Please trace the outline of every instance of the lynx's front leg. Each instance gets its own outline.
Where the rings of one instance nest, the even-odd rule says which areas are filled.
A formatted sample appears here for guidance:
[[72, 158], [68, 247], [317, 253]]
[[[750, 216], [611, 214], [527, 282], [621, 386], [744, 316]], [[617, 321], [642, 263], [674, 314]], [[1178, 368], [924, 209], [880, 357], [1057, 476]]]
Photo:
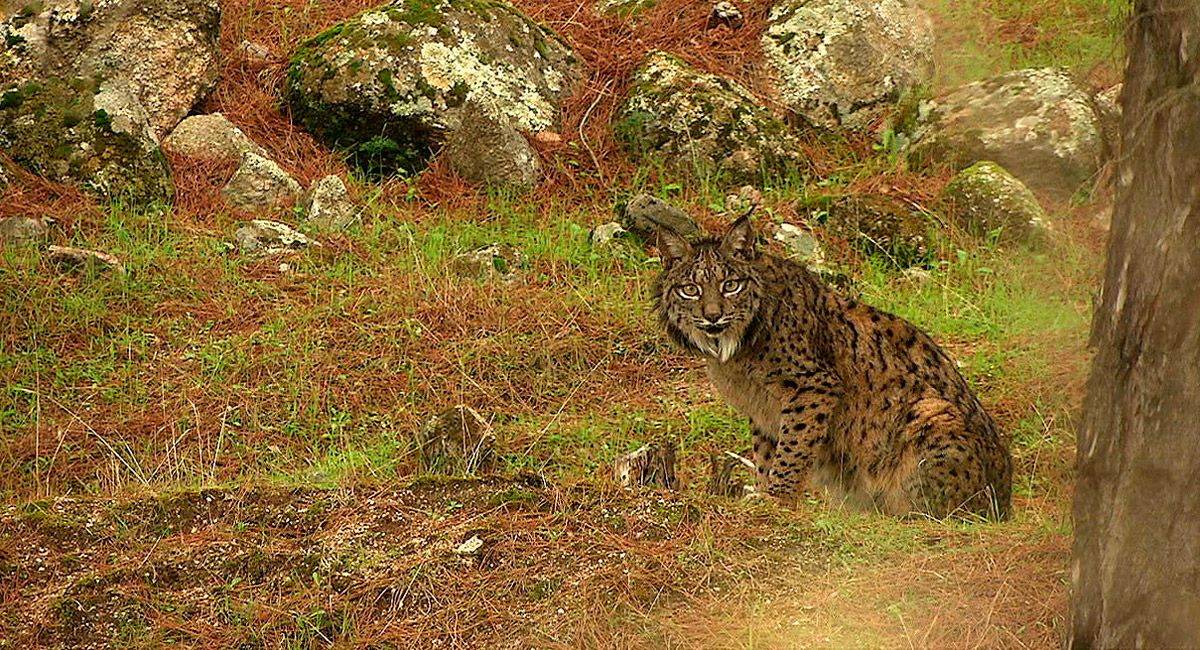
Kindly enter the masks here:
[[[781, 410], [779, 431], [774, 437], [769, 466], [765, 479], [765, 490], [774, 497], [786, 497], [795, 495], [807, 485], [816, 463], [824, 461], [828, 456], [830, 443], [829, 424], [838, 399], [830, 387], [823, 385], [800, 390], [793, 382], [785, 382], [779, 387], [788, 393]], [[756, 444], [756, 463], [758, 457]]]

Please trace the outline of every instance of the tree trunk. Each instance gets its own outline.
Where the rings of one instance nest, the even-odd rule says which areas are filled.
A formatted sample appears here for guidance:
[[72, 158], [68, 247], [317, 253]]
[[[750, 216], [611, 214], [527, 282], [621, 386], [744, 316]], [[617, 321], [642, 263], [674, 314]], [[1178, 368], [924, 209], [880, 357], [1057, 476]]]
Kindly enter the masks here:
[[1090, 378], [1078, 448], [1072, 602], [1069, 648], [1153, 647], [1200, 647], [1200, 3], [1195, 0], [1137, 0], [1128, 32], [1129, 60], [1123, 91], [1122, 144], [1117, 166], [1117, 200], [1109, 242], [1102, 298], [1093, 323], [1092, 342], [1097, 351]]

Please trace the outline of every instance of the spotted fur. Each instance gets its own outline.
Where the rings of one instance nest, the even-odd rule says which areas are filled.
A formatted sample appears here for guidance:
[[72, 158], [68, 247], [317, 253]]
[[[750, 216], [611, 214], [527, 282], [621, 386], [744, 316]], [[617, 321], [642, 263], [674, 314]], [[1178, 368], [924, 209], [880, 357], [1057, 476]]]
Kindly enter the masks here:
[[837, 501], [899, 515], [922, 514], [937, 517], [975, 515], [998, 519], [1009, 516], [1012, 462], [994, 420], [987, 414], [953, 362], [924, 332], [905, 320], [836, 293], [798, 263], [757, 252], [754, 230], [745, 216], [722, 236], [691, 243], [669, 231], [660, 232], [658, 240], [664, 267], [654, 289], [655, 306], [668, 336], [682, 347], [706, 358], [710, 377], [719, 393], [751, 420], [758, 488], [774, 496], [791, 497], [810, 484], [822, 487]]

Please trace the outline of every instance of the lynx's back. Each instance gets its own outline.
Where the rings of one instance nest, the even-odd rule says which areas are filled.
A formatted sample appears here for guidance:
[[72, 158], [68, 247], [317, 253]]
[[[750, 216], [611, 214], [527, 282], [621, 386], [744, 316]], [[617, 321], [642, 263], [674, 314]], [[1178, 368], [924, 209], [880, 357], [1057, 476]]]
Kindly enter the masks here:
[[665, 267], [654, 292], [661, 323], [673, 341], [707, 359], [709, 374], [717, 390], [752, 422], [758, 488], [776, 496], [790, 497], [811, 482], [826, 488], [837, 500], [894, 514], [973, 515], [1002, 518], [1008, 515], [1011, 489], [1011, 459], [993, 419], [988, 415], [951, 359], [923, 332], [908, 321], [837, 294], [799, 264], [756, 252], [754, 231], [743, 218], [722, 237], [690, 243], [667, 231], [659, 239]]

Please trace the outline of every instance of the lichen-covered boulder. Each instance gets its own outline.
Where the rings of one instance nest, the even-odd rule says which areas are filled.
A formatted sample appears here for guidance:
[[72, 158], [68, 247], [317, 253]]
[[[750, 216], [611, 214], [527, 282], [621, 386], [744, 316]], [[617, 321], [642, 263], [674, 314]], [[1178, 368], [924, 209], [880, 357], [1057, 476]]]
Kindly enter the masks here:
[[946, 211], [961, 227], [978, 236], [997, 235], [1000, 242], [1008, 243], [1033, 239], [1046, 229], [1046, 215], [1031, 191], [1023, 183], [995, 162], [985, 161], [975, 164], [959, 172], [945, 188], [942, 199], [946, 206]]
[[789, 0], [775, 6], [770, 13], [762, 44], [784, 102], [811, 124], [825, 128], [840, 127], [859, 129], [867, 126], [906, 93], [925, 85], [932, 79], [934, 40], [931, 20], [923, 10], [910, 0]]
[[770, 112], [744, 88], [731, 80], [697, 71], [681, 59], [663, 52], [654, 52], [634, 73], [630, 90], [614, 118], [613, 131], [627, 151], [638, 157], [656, 159], [675, 172], [688, 173], [698, 168], [724, 171], [734, 182], [749, 182], [761, 179], [762, 175], [782, 175], [791, 170], [805, 168], [807, 161], [785, 124]]
[[52, 2], [0, 3], [0, 98], [0, 140], [0, 145], [27, 168], [58, 181], [75, 182], [110, 198], [116, 195], [142, 202], [170, 197], [170, 183], [165, 181], [165, 163], [156, 149], [158, 143], [216, 83], [220, 11], [216, 0], [56, 0]]
[[400, 0], [365, 12], [322, 33], [299, 47], [293, 59], [283, 92], [294, 120], [329, 144], [347, 151], [358, 167], [377, 174], [419, 171], [459, 125], [463, 106], [473, 102], [491, 118], [527, 132], [545, 131], [555, 124], [561, 102], [570, 95], [583, 73], [569, 47], [546, 27], [537, 24], [511, 6], [495, 0]]
[[453, 169], [465, 179], [491, 186], [527, 189], [535, 186], [541, 175], [541, 163], [537, 152], [523, 135], [509, 122], [495, 119], [473, 102], [463, 109], [459, 127], [451, 133], [445, 148], [445, 154]]
[[930, 254], [928, 237], [930, 224], [926, 215], [904, 200], [893, 196], [880, 194], [846, 196], [832, 201], [826, 207], [825, 225], [831, 231], [855, 243], [859, 249], [869, 254], [874, 255], [898, 268], [904, 268], [927, 261]]
[[231, 122], [220, 113], [190, 116], [179, 123], [162, 142], [162, 148], [168, 153], [185, 156], [218, 160], [239, 161], [243, 153], [252, 152], [264, 157], [268, 154], [263, 148], [255, 143], [238, 127]]
[[980, 161], [995, 161], [1034, 190], [1060, 200], [1068, 199], [1093, 178], [1101, 162], [1102, 145], [1099, 122], [1090, 97], [1062, 70], [1046, 68], [1018, 70], [963, 86], [923, 106], [912, 134], [911, 160], [919, 164], [944, 164], [960, 170]]
[[55, 0], [51, 2], [5, 2], [8, 17], [0, 27], [5, 49], [0, 56], [0, 78], [22, 81], [50, 78], [123, 79], [148, 115], [156, 138], [164, 137], [217, 82], [218, 42], [220, 10], [217, 0]]
[[105, 198], [126, 200], [138, 204], [171, 200], [173, 188], [167, 163], [154, 138], [148, 117], [131, 91], [117, 80], [104, 81], [98, 87], [94, 80], [54, 77], [5, 87], [0, 92], [0, 147], [16, 162], [34, 173], [54, 181], [72, 183]]

